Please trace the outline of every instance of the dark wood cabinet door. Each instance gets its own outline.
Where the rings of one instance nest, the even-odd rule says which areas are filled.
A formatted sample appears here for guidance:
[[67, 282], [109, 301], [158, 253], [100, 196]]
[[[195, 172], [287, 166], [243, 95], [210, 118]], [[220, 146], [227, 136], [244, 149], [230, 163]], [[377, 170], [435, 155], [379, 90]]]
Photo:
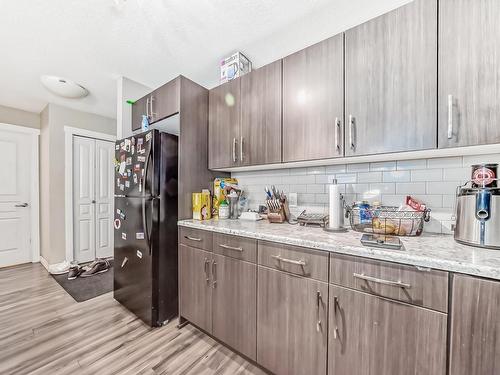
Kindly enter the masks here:
[[374, 375], [446, 375], [447, 315], [443, 313], [421, 308], [336, 286], [330, 285], [328, 374], [333, 375], [341, 374]]
[[343, 156], [343, 103], [344, 99], [343, 78], [343, 33], [333, 37], [291, 55], [283, 59], [283, 162], [339, 157]]
[[346, 75], [345, 120], [345, 156], [362, 155], [428, 149], [436, 149], [437, 93], [437, 0], [417, 0], [345, 32]]
[[179, 245], [179, 262], [180, 290], [179, 294], [180, 312], [181, 316], [210, 333], [212, 330], [212, 286], [210, 272], [212, 257], [211, 253], [184, 245]]
[[450, 357], [450, 375], [491, 375], [500, 373], [500, 282], [492, 281], [461, 275], [454, 275], [453, 279], [451, 312]]
[[214, 254], [213, 280], [214, 284], [213, 293], [213, 335], [220, 340], [244, 355], [254, 360], [256, 359], [256, 321], [257, 265], [220, 255]]
[[239, 163], [240, 119], [240, 79], [236, 79], [214, 88], [210, 90], [209, 95], [209, 168], [214, 169], [235, 166]]
[[439, 0], [439, 57], [438, 136], [440, 148], [496, 143], [500, 141], [500, 2], [496, 0]]
[[282, 62], [279, 60], [251, 72], [241, 77], [241, 126], [240, 149], [240, 165], [258, 165], [281, 162], [282, 134], [282, 112], [281, 108], [282, 90]]
[[326, 374], [327, 356], [327, 327], [328, 285], [325, 283], [262, 267], [258, 267], [257, 338], [257, 362], [277, 375]]
[[155, 90], [153, 92], [150, 96], [150, 103], [151, 123], [161, 120], [174, 114], [179, 112], [180, 94], [180, 77], [177, 77]]
[[131, 121], [132, 121], [131, 125], [132, 131], [133, 131], [141, 129], [143, 115], [147, 115], [147, 97], [143, 97], [136, 101], [132, 106], [132, 114]]

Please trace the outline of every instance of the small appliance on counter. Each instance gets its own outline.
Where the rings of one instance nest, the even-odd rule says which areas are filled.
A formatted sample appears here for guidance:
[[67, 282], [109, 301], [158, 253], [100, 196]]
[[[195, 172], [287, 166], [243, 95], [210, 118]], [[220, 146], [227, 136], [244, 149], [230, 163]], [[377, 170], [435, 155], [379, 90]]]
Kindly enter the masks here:
[[498, 187], [498, 164], [481, 164], [472, 166], [472, 179], [463, 185], [457, 187], [456, 198], [456, 222], [454, 235], [455, 241], [468, 245], [496, 249], [500, 249], [500, 187]]

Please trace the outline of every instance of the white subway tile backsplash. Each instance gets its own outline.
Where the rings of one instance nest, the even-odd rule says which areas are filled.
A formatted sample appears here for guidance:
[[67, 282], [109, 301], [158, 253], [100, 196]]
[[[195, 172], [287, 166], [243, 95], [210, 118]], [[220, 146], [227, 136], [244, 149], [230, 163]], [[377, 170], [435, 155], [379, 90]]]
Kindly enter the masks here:
[[457, 186], [460, 185], [460, 181], [444, 181], [440, 182], [426, 182], [427, 186], [426, 190], [427, 194], [454, 194], [456, 191]]
[[419, 182], [422, 181], [442, 181], [443, 179], [443, 170], [441, 169], [426, 169], [422, 170], [412, 170], [411, 173], [411, 181]]
[[396, 161], [391, 161], [389, 162], [384, 162], [370, 163], [370, 171], [389, 171], [396, 170]]
[[460, 181], [464, 181], [470, 180], [471, 174], [471, 168], [469, 167], [461, 167], [459, 168], [447, 168], [443, 170], [444, 176], [444, 180], [446, 181], [453, 180]]
[[411, 195], [425, 203], [431, 210], [431, 222], [425, 224], [424, 231], [451, 234], [452, 210], [454, 205], [456, 187], [470, 178], [470, 165], [483, 162], [500, 162], [500, 153], [491, 155], [393, 161], [377, 163], [363, 163], [348, 165], [340, 165], [244, 172], [236, 172], [231, 175], [238, 179], [246, 194], [249, 208], [257, 208], [265, 199], [264, 187], [274, 185], [285, 193], [294, 192], [298, 194], [298, 206], [294, 209], [298, 214], [305, 209], [309, 212], [318, 212], [327, 213], [328, 199], [328, 185], [335, 177], [347, 204], [351, 204], [357, 200], [380, 201], [383, 205], [399, 206], [405, 203], [406, 196]]
[[307, 174], [313, 174], [318, 175], [325, 174], [325, 167], [309, 167], [311, 168], [307, 168]]
[[353, 173], [349, 174], [335, 174], [335, 178], [337, 179], [337, 183], [339, 184], [356, 183], [357, 181], [357, 175]]
[[426, 183], [424, 182], [411, 182], [407, 183], [400, 183], [396, 184], [396, 194], [425, 194], [426, 192]]
[[425, 159], [418, 159], [414, 160], [411, 160], [397, 161], [397, 170], [404, 170], [421, 169], [425, 169], [427, 166], [427, 160]]
[[369, 171], [369, 163], [359, 163], [357, 164], [348, 164], [347, 167], [347, 172], [365, 172]]
[[369, 182], [382, 182], [382, 172], [378, 171], [374, 171], [376, 172], [362, 172], [358, 173], [358, 182], [368, 183]]
[[447, 168], [460, 167], [462, 166], [463, 158], [461, 157], [447, 157], [445, 158], [440, 158], [428, 159], [427, 162], [427, 167], [430, 168]]
[[410, 171], [392, 171], [388, 172], [383, 172], [383, 182], [409, 182], [410, 180]]

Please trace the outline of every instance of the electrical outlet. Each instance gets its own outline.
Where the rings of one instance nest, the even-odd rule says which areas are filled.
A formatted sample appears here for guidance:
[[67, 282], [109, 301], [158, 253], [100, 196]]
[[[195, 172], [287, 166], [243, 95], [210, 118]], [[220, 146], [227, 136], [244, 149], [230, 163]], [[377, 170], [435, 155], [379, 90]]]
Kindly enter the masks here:
[[297, 207], [298, 203], [297, 202], [297, 193], [290, 193], [288, 194], [288, 198], [289, 206], [292, 207]]

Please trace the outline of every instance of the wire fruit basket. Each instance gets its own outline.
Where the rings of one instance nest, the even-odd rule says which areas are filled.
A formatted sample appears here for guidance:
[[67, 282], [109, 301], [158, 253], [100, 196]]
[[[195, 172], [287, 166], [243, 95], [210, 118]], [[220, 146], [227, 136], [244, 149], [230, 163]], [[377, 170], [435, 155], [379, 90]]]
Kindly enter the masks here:
[[402, 210], [398, 207], [390, 206], [383, 206], [372, 208], [366, 207], [346, 206], [346, 215], [349, 219], [351, 227], [354, 231], [369, 233], [388, 235], [407, 236], [420, 236], [423, 230], [424, 222], [430, 221], [430, 208], [423, 211], [418, 211]]

